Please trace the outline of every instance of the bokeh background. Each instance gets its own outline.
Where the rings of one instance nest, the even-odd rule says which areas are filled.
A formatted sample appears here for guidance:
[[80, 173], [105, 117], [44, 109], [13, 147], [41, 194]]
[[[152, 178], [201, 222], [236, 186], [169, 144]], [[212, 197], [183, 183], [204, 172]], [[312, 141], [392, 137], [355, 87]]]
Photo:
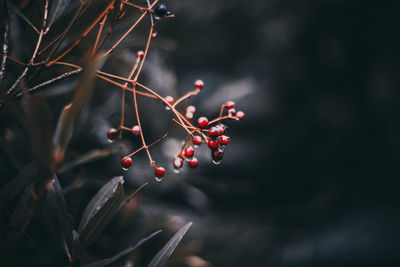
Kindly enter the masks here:
[[[398, 190], [400, 146], [399, 103], [400, 42], [398, 16], [399, 4], [395, 1], [304, 0], [300, 1], [256, 0], [239, 1], [191, 0], [164, 0], [176, 18], [160, 22], [142, 77], [143, 82], [163, 95], [179, 96], [191, 89], [194, 80], [202, 78], [206, 85], [201, 94], [193, 99], [198, 115], [217, 116], [220, 104], [232, 99], [247, 115], [241, 122], [228, 122], [231, 141], [226, 150], [222, 164], [214, 165], [211, 161], [208, 148], [202, 147], [195, 153], [201, 162], [196, 170], [185, 169], [178, 175], [173, 173], [171, 161], [185, 133], [169, 121], [171, 117], [160, 104], [140, 99], [145, 134], [152, 141], [168, 131], [170, 138], [151, 149], [155, 160], [166, 167], [168, 174], [164, 182], [155, 182], [144, 153], [134, 157], [134, 168], [124, 173], [120, 168], [120, 158], [139, 144], [137, 139], [129, 137], [109, 145], [105, 136], [107, 129], [119, 125], [121, 91], [98, 80], [93, 97], [78, 123], [66, 157], [67, 162], [95, 149], [111, 149], [110, 156], [70, 169], [59, 176], [71, 212], [77, 225], [80, 215], [93, 194], [107, 181], [116, 175], [124, 175], [125, 187], [132, 191], [145, 182], [150, 182], [131, 203], [117, 215], [102, 237], [89, 251], [98, 259], [111, 256], [131, 242], [156, 229], [164, 229], [163, 234], [150, 241], [141, 249], [114, 266], [129, 266], [126, 261], [134, 262], [136, 266], [144, 266], [176, 230], [186, 222], [193, 221], [193, 225], [169, 262], [170, 266], [394, 266], [400, 264], [399, 195]], [[65, 258], [50, 230], [43, 231], [43, 218], [37, 218], [26, 231], [29, 235], [2, 251], [9, 266], [62, 266]], [[144, 25], [101, 67], [106, 71], [126, 76], [135, 57], [135, 51], [143, 46], [147, 29]], [[27, 139], [9, 117], [1, 116], [1, 134], [14, 133], [7, 143], [25, 166], [29, 163]], [[43, 90], [56, 121], [63, 105], [70, 99], [76, 78]], [[21, 21], [16, 21], [12, 38], [16, 56], [21, 59], [29, 57], [31, 50], [17, 42], [23, 39], [24, 29]], [[17, 173], [4, 153], [0, 153], [1, 180], [2, 186]], [[115, 32], [115, 41], [131, 21], [126, 20]], [[128, 107], [128, 121], [135, 122], [132, 110]], [[85, 49], [85, 45], [75, 51], [77, 55]]]

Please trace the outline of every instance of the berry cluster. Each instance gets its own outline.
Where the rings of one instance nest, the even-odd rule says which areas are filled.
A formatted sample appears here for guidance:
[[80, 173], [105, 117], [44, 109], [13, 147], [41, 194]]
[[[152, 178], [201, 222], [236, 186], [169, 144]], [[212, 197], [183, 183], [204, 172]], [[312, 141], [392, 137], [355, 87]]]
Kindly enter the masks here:
[[[223, 120], [228, 119], [234, 119], [239, 120], [244, 118], [244, 112], [240, 111], [236, 112], [234, 109], [236, 104], [232, 101], [227, 101], [221, 108], [220, 116], [210, 122], [207, 117], [199, 117], [197, 120], [197, 127], [192, 130], [192, 133], [196, 132], [197, 134], [189, 134], [187, 139], [182, 142], [182, 148], [175, 156], [173, 162], [173, 166], [177, 174], [183, 166], [183, 161], [186, 160], [190, 168], [195, 168], [198, 164], [198, 159], [194, 157], [195, 149], [193, 148], [199, 147], [202, 143], [206, 143], [211, 151], [211, 156], [213, 163], [220, 164], [222, 160], [224, 152], [224, 149], [230, 141], [230, 137], [224, 134], [227, 128], [227, 126], [222, 123]], [[187, 106], [185, 118], [189, 119], [193, 118], [195, 111], [195, 106]], [[203, 87], [203, 82], [199, 80], [200, 81], [196, 81], [195, 86]], [[187, 147], [186, 145], [189, 138], [189, 144]], [[224, 116], [224, 109], [226, 113]]]
[[[230, 119], [239, 120], [244, 118], [244, 112], [240, 111], [235, 111], [236, 104], [232, 101], [228, 101], [221, 106], [220, 113], [218, 117], [210, 121], [205, 117], [198, 117], [195, 127], [191, 122], [196, 112], [195, 106], [188, 104], [190, 97], [198, 94], [204, 88], [204, 83], [201, 79], [194, 82], [195, 89], [175, 101], [173, 97], [169, 96], [159, 99], [166, 106], [167, 110], [171, 110], [176, 117], [172, 120], [188, 132], [187, 137], [182, 142], [181, 148], [174, 157], [173, 162], [173, 166], [176, 174], [182, 169], [185, 160], [190, 168], [196, 168], [198, 165], [198, 159], [194, 156], [195, 152], [195, 148], [199, 147], [202, 143], [206, 143], [211, 151], [211, 156], [213, 163], [217, 164], [221, 163], [224, 153], [224, 149], [230, 141], [230, 137], [225, 134], [228, 127], [221, 122]], [[122, 126], [117, 129], [112, 128], [108, 130], [107, 137], [111, 141], [117, 138], [120, 131], [120, 138], [123, 130], [130, 130], [135, 136], [142, 135], [140, 126], [139, 124], [129, 128]], [[141, 150], [146, 149], [160, 141], [161, 139], [149, 146], [145, 146], [122, 158], [121, 163], [123, 169], [127, 169], [132, 166], [132, 156]], [[165, 176], [165, 168], [156, 166], [154, 161], [150, 160], [150, 164], [154, 167], [154, 175], [159, 182]], [[182, 114], [175, 106], [184, 100], [188, 100]]]
[[[164, 168], [156, 165], [151, 156], [149, 148], [163, 139], [166, 135], [149, 145], [147, 145], [142, 129], [138, 107], [137, 95], [155, 99], [164, 104], [166, 109], [173, 113], [174, 116], [173, 121], [181, 127], [187, 132], [187, 136], [182, 143], [182, 147], [175, 156], [173, 162], [174, 169], [178, 172], [183, 166], [185, 160], [192, 169], [198, 166], [198, 159], [194, 156], [195, 148], [206, 142], [211, 150], [211, 156], [214, 163], [219, 164], [223, 157], [223, 150], [229, 142], [231, 138], [224, 134], [227, 128], [222, 122], [228, 119], [241, 120], [245, 114], [241, 111], [235, 112], [235, 103], [231, 101], [226, 102], [221, 108], [220, 113], [218, 117], [210, 121], [205, 117], [198, 117], [196, 126], [192, 124], [196, 111], [196, 107], [189, 104], [191, 97], [196, 95], [202, 91], [205, 83], [201, 80], [194, 81], [194, 89], [176, 100], [171, 96], [162, 97], [153, 90], [138, 82], [139, 75], [141, 71], [149, 49], [151, 39], [156, 36], [154, 28], [159, 21], [166, 18], [173, 17], [167, 9], [166, 5], [161, 3], [155, 5], [156, 1], [148, 8], [144, 8], [129, 2], [124, 2], [131, 6], [154, 15], [157, 22], [153, 23], [153, 17], [151, 17], [151, 27], [147, 44], [144, 50], [137, 51], [136, 56], [136, 61], [132, 68], [128, 78], [124, 78], [102, 72], [97, 73], [99, 77], [122, 88], [122, 107], [121, 122], [118, 128], [112, 128], [107, 131], [107, 137], [111, 142], [117, 138], [122, 138], [123, 132], [127, 131], [141, 139], [142, 146], [139, 149], [125, 156], [121, 160], [122, 169], [126, 170], [133, 165], [132, 156], [141, 150], [145, 150], [149, 159], [150, 164], [154, 169], [155, 178], [159, 181], [164, 177], [166, 172]], [[136, 119], [137, 123], [130, 127], [125, 126], [125, 95], [127, 91], [131, 92], [133, 96]], [[118, 79], [123, 80], [126, 84], [121, 84], [110, 79]], [[185, 103], [183, 110], [177, 106]]]

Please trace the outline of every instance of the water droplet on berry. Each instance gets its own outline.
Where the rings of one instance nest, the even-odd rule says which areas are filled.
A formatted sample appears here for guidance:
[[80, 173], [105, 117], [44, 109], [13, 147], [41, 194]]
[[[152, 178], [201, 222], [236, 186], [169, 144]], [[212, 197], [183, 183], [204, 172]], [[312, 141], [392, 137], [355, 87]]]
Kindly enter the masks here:
[[158, 182], [160, 182], [164, 179], [156, 177], [155, 177], [155, 180]]
[[122, 170], [127, 171], [128, 169], [129, 168], [122, 167]]
[[218, 165], [223, 161], [221, 160], [212, 160], [212, 161], [214, 164]]
[[179, 174], [180, 173], [180, 169], [174, 168], [173, 171], [175, 174]]
[[114, 140], [108, 139], [108, 143], [114, 143]]
[[156, 37], [158, 33], [156, 32], [155, 31], [152, 35], [152, 37]]
[[171, 109], [167, 106], [165, 106], [165, 110], [167, 110], [167, 111]]

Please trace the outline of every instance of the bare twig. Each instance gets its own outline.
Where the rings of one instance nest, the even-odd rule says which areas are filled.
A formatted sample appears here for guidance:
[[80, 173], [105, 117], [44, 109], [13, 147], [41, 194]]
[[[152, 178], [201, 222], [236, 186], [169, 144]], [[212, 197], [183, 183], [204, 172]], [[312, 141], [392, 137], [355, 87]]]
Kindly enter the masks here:
[[[27, 91], [30, 93], [35, 91], [39, 89], [64, 79], [71, 76], [78, 75], [80, 72], [81, 74], [82, 69], [75, 69], [75, 70], [64, 73], [54, 78], [28, 89]], [[22, 94], [23, 93], [19, 93], [16, 97], [20, 97]]]
[[5, 26], [3, 38], [3, 44], [2, 59], [0, 71], [0, 83], [1, 83], [5, 75], [5, 70], [7, 58], [8, 52], [8, 41], [9, 27], [9, 23], [8, 20]]
[[22, 79], [24, 79], [28, 71], [33, 64], [34, 61], [38, 52], [38, 50], [42, 41], [42, 39], [45, 33], [45, 29], [47, 21], [48, 10], [49, 4], [49, 0], [46, 0], [45, 3], [44, 12], [43, 16], [42, 27], [37, 41], [35, 49], [29, 62], [22, 73], [10, 88], [7, 90], [6, 95], [10, 95], [15, 89], [18, 86]]

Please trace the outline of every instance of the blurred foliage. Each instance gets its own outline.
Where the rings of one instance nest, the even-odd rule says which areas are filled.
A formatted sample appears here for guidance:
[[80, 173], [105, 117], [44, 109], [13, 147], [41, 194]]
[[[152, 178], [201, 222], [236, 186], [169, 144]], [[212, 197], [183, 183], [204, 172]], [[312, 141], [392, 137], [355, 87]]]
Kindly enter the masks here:
[[[400, 143], [399, 108], [399, 65], [400, 59], [397, 14], [399, 4], [395, 1], [324, 1], [312, 0], [184, 1], [168, 0], [167, 4], [177, 18], [161, 24], [143, 73], [147, 84], [166, 95], [177, 95], [186, 92], [193, 80], [202, 77], [206, 84], [205, 90], [194, 102], [202, 114], [207, 115], [217, 111], [210, 108], [228, 99], [240, 101], [247, 116], [240, 128], [232, 124], [232, 145], [228, 148], [222, 165], [217, 168], [208, 159], [208, 151], [199, 156], [199, 169], [173, 176], [170, 159], [179, 142], [173, 139], [152, 148], [158, 161], [163, 162], [170, 174], [162, 183], [155, 182], [144, 155], [139, 154], [133, 169], [123, 174], [119, 164], [120, 156], [140, 144], [133, 138], [109, 145], [104, 135], [110, 126], [118, 123], [120, 114], [120, 90], [100, 81], [96, 82], [92, 98], [76, 123], [64, 162], [73, 165], [58, 176], [73, 223], [77, 227], [86, 206], [99, 189], [116, 175], [124, 175], [124, 190], [131, 193], [145, 182], [150, 182], [118, 212], [99, 238], [88, 250], [93, 260], [98, 261], [115, 255], [157, 229], [166, 229], [127, 256], [137, 266], [146, 266], [172, 235], [188, 221], [193, 221], [193, 226], [170, 260], [170, 266], [342, 266], [397, 266], [400, 262], [398, 254], [399, 242], [398, 184]], [[1, 239], [5, 236], [4, 226], [13, 216], [6, 207], [19, 206], [16, 198], [32, 181], [23, 177], [37, 176], [28, 144], [30, 140], [20, 114], [26, 103], [22, 100], [8, 112], [0, 111], [0, 185], [14, 200], [6, 202], [0, 192], [1, 222]], [[53, 223], [53, 217], [42, 209], [21, 236], [0, 248], [3, 266], [63, 266], [68, 260]], [[135, 58], [135, 51], [144, 45], [146, 29], [139, 28], [137, 34], [123, 43], [122, 49], [104, 62], [103, 69], [127, 76], [129, 63]], [[53, 125], [55, 125], [63, 107], [71, 100], [78, 78], [70, 78], [39, 91], [45, 96]], [[154, 140], [166, 130], [174, 133], [179, 129], [166, 123], [169, 118], [161, 106], [148, 105], [150, 100], [142, 100], [141, 105], [145, 132]], [[35, 38], [29, 27], [19, 17], [11, 23], [10, 39], [11, 49], [16, 58], [27, 62], [33, 49], [31, 42], [21, 41]], [[81, 157], [97, 151], [108, 151], [96, 160], [74, 165]], [[37, 5], [32, 3], [24, 9], [24, 15], [37, 24]], [[54, 68], [51, 72], [42, 72], [37, 82], [56, 76], [66, 70]], [[121, 35], [128, 24], [122, 23], [113, 33], [110, 43]], [[72, 51], [71, 57], [81, 55], [89, 45], [84, 43]], [[8, 71], [16, 76], [22, 71], [20, 67], [9, 64]], [[72, 1], [65, 11], [70, 17], [77, 4]], [[74, 40], [82, 28], [74, 27], [69, 40]], [[64, 28], [67, 18], [61, 17], [55, 27]], [[6, 183], [15, 181], [14, 191], [7, 191]], [[128, 266], [124, 258], [114, 266]], [[84, 25], [89, 15], [76, 25]]]

